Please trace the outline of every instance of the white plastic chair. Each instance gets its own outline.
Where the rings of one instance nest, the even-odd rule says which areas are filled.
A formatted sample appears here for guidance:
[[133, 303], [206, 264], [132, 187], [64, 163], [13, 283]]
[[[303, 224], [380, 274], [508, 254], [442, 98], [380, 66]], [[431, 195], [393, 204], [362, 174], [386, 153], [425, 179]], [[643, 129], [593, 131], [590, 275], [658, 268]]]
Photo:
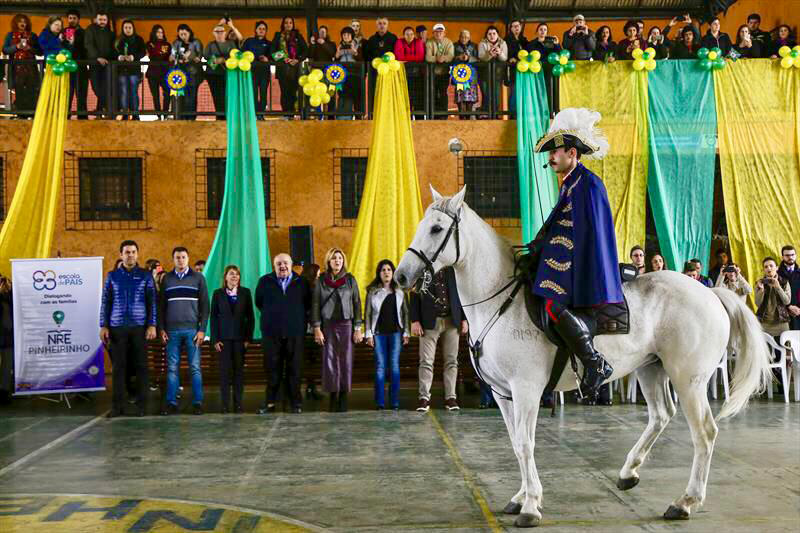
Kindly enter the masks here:
[[[785, 402], [789, 404], [789, 384], [786, 360], [787, 349], [783, 346], [778, 345], [772, 336], [765, 332], [764, 333], [764, 337], [770, 351], [771, 355], [778, 355], [778, 361], [769, 363], [769, 369], [780, 369], [783, 387]], [[773, 399], [773, 387], [771, 382], [767, 388], [768, 399]]]
[[[637, 397], [638, 377], [636, 372], [634, 372], [629, 375], [628, 388], [626, 395], [629, 403], [637, 403]], [[677, 391], [672, 387], [672, 391], [673, 401], [677, 404], [679, 400], [678, 398]], [[620, 381], [620, 390], [622, 391], [623, 387], [622, 383]], [[669, 386], [669, 379], [668, 384]]]
[[792, 352], [792, 362], [794, 382], [794, 396], [795, 402], [800, 402], [800, 331], [785, 331], [780, 338], [780, 345], [790, 347]]
[[726, 348], [718, 366], [715, 370], [712, 376], [712, 396], [715, 401], [718, 397], [717, 384], [717, 375], [719, 374], [721, 378], [725, 400], [727, 400], [729, 395], [729, 386], [728, 363], [728, 352]]

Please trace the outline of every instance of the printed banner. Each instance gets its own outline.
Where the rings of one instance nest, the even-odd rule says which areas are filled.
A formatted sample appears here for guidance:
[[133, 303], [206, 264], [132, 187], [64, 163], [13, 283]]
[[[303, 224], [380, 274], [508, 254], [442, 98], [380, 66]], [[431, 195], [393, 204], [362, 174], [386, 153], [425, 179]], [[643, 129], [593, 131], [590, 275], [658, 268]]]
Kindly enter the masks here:
[[14, 332], [15, 395], [105, 390], [104, 366], [104, 349], [99, 337], [99, 322], [103, 269], [103, 258], [93, 258], [12, 260]]

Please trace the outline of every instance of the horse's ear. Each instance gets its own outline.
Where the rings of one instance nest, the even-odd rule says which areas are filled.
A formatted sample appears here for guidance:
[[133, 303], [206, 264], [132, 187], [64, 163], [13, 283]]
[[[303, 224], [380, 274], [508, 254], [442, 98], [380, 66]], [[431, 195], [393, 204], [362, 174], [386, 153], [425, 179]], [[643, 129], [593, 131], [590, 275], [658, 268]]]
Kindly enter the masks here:
[[448, 205], [449, 209], [456, 214], [462, 206], [466, 191], [466, 185], [464, 185], [460, 191], [455, 195], [450, 198]]
[[435, 203], [443, 199], [442, 195], [436, 191], [432, 184], [431, 183], [430, 188], [432, 194], [433, 202]]

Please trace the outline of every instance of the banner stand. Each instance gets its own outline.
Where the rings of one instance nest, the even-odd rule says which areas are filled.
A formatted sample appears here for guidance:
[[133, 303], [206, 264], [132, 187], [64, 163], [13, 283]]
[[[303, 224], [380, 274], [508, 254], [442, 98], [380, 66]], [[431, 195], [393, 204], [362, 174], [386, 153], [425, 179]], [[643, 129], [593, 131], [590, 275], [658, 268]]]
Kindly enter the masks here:
[[48, 401], [54, 403], [66, 403], [68, 409], [71, 409], [71, 405], [67, 394], [62, 392], [59, 395], [58, 399], [51, 398], [44, 396], [38, 396], [35, 398], [42, 400]]

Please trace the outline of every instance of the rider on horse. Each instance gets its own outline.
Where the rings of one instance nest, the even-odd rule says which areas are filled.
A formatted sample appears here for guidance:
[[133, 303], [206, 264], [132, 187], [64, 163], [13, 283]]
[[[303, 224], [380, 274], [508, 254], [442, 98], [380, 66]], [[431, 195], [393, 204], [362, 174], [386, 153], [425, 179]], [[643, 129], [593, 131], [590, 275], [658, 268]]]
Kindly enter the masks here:
[[595, 127], [601, 114], [585, 109], [569, 108], [557, 113], [548, 133], [539, 140], [535, 152], [549, 152], [549, 164], [558, 176], [560, 193], [557, 204], [533, 241], [527, 245], [536, 260], [535, 275], [532, 287], [533, 293], [544, 300], [546, 309], [556, 331], [566, 345], [582, 362], [584, 371], [581, 388], [591, 401], [595, 399], [599, 388], [614, 370], [593, 346], [593, 333], [583, 316], [592, 316], [594, 309], [605, 304], [624, 302], [612, 215], [606, 190], [600, 178], [580, 163], [581, 156], [601, 159], [608, 150], [608, 142]]

